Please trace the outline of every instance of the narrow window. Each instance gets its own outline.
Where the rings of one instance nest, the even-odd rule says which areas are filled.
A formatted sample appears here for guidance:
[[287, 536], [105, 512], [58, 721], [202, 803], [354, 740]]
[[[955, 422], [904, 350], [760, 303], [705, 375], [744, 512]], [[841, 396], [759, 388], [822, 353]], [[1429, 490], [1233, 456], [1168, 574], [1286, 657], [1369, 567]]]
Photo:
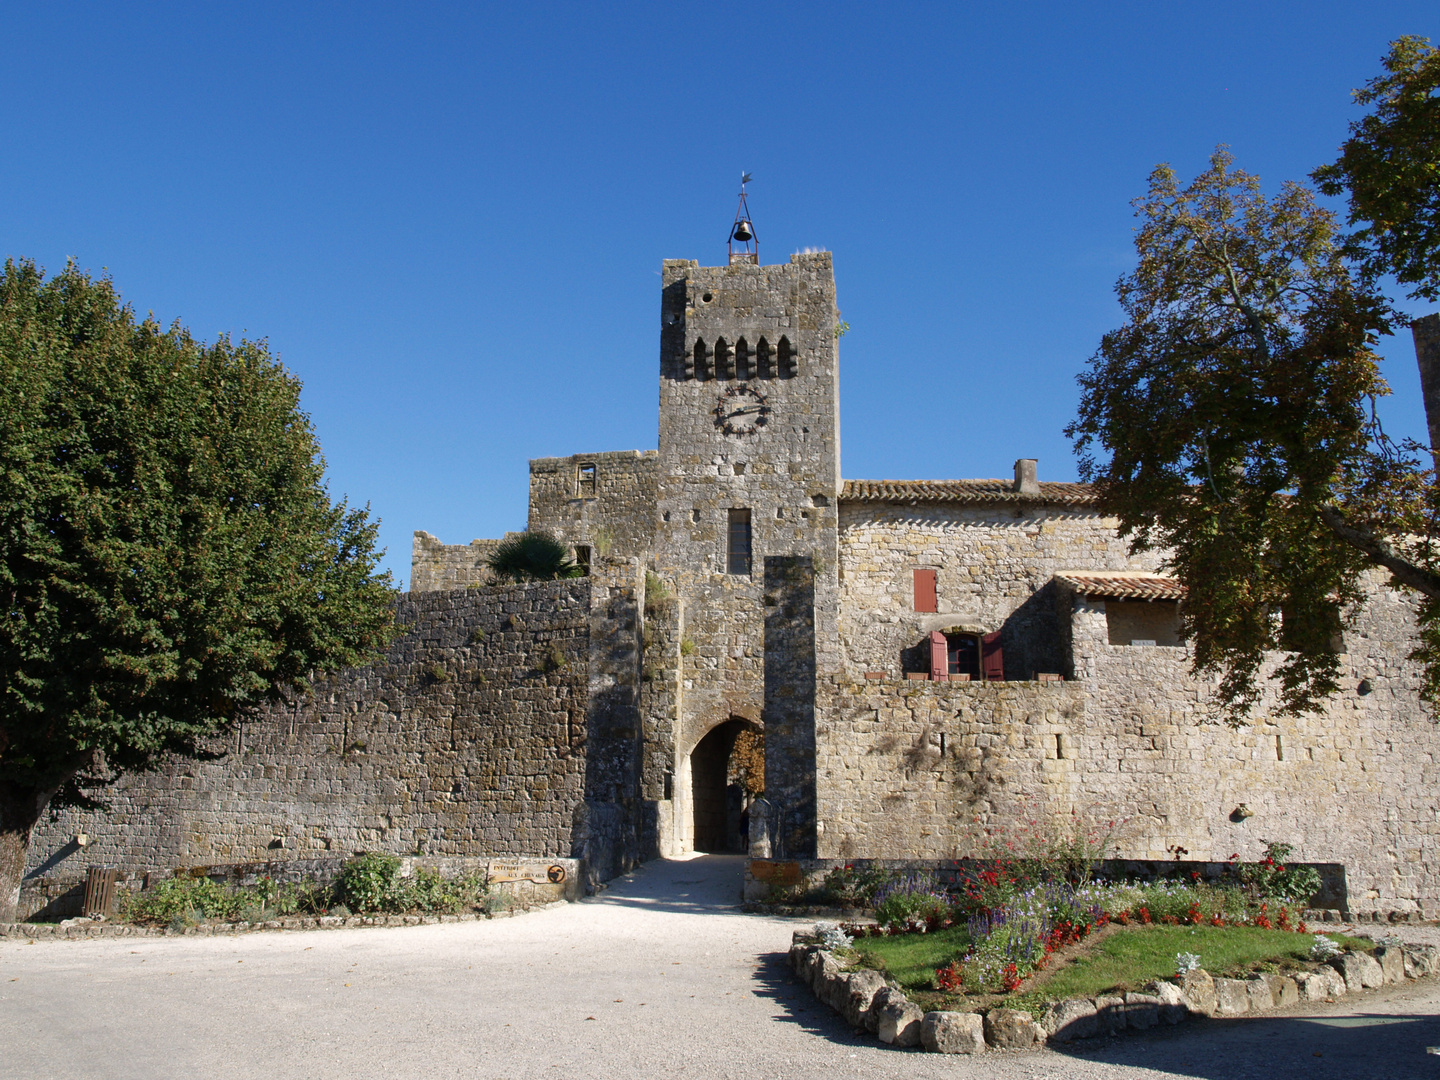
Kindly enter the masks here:
[[914, 610], [919, 613], [935, 613], [937, 609], [936, 571], [932, 569], [916, 569], [913, 576], [914, 586]]
[[591, 547], [588, 545], [576, 545], [575, 550], [575, 560], [577, 567], [579, 567], [584, 575], [589, 575], [591, 563]]
[[708, 364], [708, 352], [703, 339], [697, 339], [693, 348], [693, 372], [695, 379], [703, 381], [711, 378]]
[[718, 337], [714, 347], [714, 377], [718, 380], [726, 380], [733, 377], [733, 370], [732, 366], [733, 354], [730, 346], [723, 337]]
[[774, 378], [773, 359], [771, 348], [766, 338], [762, 336], [758, 341], [756, 349], [756, 377], [760, 379]]
[[735, 364], [735, 376], [737, 380], [749, 380], [752, 376], [749, 346], [745, 337], [740, 337], [736, 342], [734, 354]]
[[592, 498], [596, 496], [596, 466], [592, 463], [579, 464], [577, 471], [577, 493], [579, 498]]
[[1055, 738], [1056, 759], [1065, 759], [1066, 755], [1066, 751], [1064, 737], [1062, 733], [1056, 733]]
[[787, 336], [782, 336], [778, 342], [777, 357], [777, 374], [779, 378], [786, 379], [795, 377], [797, 373], [797, 358]]
[[734, 575], [743, 575], [747, 576], [751, 574], [752, 548], [751, 513], [749, 509], [729, 509], [727, 557], [727, 573]]
[[1275, 739], [1275, 745], [1277, 761], [1285, 761], [1284, 755], [1283, 738], [1281, 734], [1276, 734]]

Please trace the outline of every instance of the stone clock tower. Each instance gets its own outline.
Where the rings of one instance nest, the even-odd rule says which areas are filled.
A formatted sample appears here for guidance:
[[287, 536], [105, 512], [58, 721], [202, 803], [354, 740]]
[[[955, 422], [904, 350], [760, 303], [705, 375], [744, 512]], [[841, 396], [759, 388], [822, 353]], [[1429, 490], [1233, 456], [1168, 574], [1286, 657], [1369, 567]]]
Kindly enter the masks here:
[[[794, 254], [788, 264], [760, 266], [753, 256], [735, 255], [727, 267], [700, 267], [695, 261], [667, 260], [663, 266], [657, 523], [653, 549], [657, 573], [676, 591], [684, 649], [676, 690], [675, 777], [678, 803], [690, 802], [689, 755], [703, 737], [727, 722], [745, 721], [766, 726], [767, 797], [781, 815], [814, 821], [813, 699], [816, 676], [838, 670], [836, 563], [840, 472], [835, 284], [829, 252]], [[797, 706], [798, 744], [788, 748], [776, 723], [781, 699]], [[813, 837], [780, 844], [798, 857]], [[780, 685], [788, 680], [800, 686], [800, 699]]]

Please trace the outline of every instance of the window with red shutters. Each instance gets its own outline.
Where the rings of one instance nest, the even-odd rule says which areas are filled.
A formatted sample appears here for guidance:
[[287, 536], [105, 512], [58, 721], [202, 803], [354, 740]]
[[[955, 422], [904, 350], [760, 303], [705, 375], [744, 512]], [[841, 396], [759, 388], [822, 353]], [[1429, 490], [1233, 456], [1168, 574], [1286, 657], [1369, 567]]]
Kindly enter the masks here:
[[1003, 655], [1000, 640], [1001, 635], [999, 631], [983, 636], [981, 640], [982, 665], [985, 681], [1004, 681], [1004, 675]]
[[948, 642], [945, 636], [939, 631], [934, 631], [929, 635], [930, 651], [930, 680], [948, 680]]
[[916, 569], [914, 573], [914, 610], [919, 613], [935, 613], [937, 609], [937, 596], [936, 571], [932, 569]]

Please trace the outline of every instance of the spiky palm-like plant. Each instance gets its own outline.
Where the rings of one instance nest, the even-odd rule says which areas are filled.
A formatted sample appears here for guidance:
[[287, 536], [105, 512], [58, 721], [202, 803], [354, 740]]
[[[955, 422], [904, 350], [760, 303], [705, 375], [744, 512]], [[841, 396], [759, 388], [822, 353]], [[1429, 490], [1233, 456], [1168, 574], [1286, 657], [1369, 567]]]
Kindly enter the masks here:
[[553, 580], [582, 576], [583, 570], [570, 559], [567, 547], [551, 534], [543, 530], [527, 531], [502, 541], [486, 563], [499, 579], [508, 581]]

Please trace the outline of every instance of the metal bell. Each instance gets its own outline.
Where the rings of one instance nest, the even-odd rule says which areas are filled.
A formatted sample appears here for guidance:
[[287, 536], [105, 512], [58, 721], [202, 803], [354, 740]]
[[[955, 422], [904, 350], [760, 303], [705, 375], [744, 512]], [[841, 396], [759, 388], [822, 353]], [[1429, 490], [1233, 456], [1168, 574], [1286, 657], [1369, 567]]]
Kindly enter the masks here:
[[750, 242], [754, 237], [749, 221], [741, 220], [735, 225], [732, 237], [736, 242], [746, 243]]

